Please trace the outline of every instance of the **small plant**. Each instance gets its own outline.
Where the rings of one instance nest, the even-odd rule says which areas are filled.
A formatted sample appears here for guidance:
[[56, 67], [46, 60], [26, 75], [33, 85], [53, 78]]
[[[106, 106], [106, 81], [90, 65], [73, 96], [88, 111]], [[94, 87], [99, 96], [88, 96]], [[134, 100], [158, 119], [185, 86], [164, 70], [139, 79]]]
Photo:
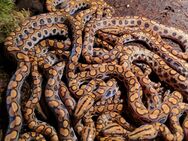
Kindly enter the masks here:
[[15, 6], [15, 5], [12, 0], [0, 0], [0, 10], [1, 8], [0, 13], [0, 43], [2, 43], [8, 34], [12, 31], [18, 26], [20, 22], [29, 17], [30, 14], [29, 11], [24, 10], [24, 9], [20, 11], [17, 10]]

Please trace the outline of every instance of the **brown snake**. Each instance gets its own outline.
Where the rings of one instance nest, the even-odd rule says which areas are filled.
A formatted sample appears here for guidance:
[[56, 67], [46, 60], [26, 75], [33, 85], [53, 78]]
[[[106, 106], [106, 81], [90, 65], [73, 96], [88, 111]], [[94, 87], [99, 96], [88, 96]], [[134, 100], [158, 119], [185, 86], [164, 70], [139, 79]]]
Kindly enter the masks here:
[[[84, 141], [91, 140], [127, 140], [154, 139], [160, 135], [167, 140], [179, 141], [188, 138], [187, 93], [188, 95], [188, 69], [187, 56], [188, 44], [187, 40], [188, 34], [180, 30], [173, 27], [168, 27], [143, 17], [136, 16], [116, 17], [112, 17], [113, 11], [112, 7], [102, 0], [46, 0], [46, 8], [50, 12], [31, 17], [20, 25], [17, 29], [8, 36], [5, 41], [5, 46], [7, 53], [17, 62], [17, 68], [9, 83], [7, 90], [6, 99], [7, 108], [9, 119], [9, 123], [4, 141], [23, 140], [49, 140], [56, 141], [61, 140], [74, 141], [80, 139]], [[26, 104], [21, 113], [20, 96], [22, 85], [28, 76], [31, 77], [32, 91], [29, 99]], [[53, 121], [44, 121], [38, 118], [35, 113], [35, 109], [37, 104], [43, 105], [41, 101], [43, 99], [51, 115], [47, 117], [56, 119]], [[163, 40], [164, 37], [172, 39], [180, 44], [182, 51], [177, 51]], [[135, 45], [130, 45], [130, 42], [141, 41], [147, 44], [147, 47], [142, 48]], [[21, 135], [20, 133], [23, 121], [27, 122], [28, 131]], [[129, 117], [124, 119], [126, 111], [130, 113], [131, 120], [138, 122], [139, 124], [132, 125], [132, 122], [126, 121]], [[182, 113], [187, 113], [181, 126], [180, 122]], [[151, 79], [151, 75], [157, 75], [158, 81]], [[170, 127], [165, 124], [168, 119]]]

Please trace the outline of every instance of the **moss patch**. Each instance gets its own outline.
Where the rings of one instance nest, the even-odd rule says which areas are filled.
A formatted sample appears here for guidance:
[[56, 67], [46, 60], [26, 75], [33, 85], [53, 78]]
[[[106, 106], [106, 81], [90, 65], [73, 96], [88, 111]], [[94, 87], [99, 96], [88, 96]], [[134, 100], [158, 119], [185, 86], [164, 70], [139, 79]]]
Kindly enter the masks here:
[[20, 11], [17, 10], [13, 2], [11, 1], [13, 0], [0, 0], [0, 10], [1, 8], [0, 13], [0, 43], [2, 43], [8, 34], [16, 28], [19, 24], [19, 23], [29, 17], [30, 14], [29, 11], [24, 10], [24, 9]]

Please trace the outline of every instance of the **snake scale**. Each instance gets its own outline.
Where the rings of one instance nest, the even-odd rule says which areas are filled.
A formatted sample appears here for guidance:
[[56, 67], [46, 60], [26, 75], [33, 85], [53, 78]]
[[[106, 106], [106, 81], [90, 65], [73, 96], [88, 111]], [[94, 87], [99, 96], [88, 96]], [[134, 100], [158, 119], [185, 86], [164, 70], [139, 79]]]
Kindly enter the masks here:
[[[4, 137], [5, 141], [18, 141], [36, 140], [43, 141], [47, 140], [56, 141], [74, 141], [78, 140], [89, 141], [99, 140], [103, 141], [138, 140], [153, 140], [158, 138], [162, 138], [169, 141], [175, 141], [188, 140], [188, 107], [187, 103], [188, 97], [188, 34], [179, 29], [160, 24], [144, 17], [137, 16], [113, 17], [114, 9], [109, 4], [102, 0], [46, 0], [46, 8], [49, 12], [31, 17], [22, 23], [14, 31], [9, 34], [4, 43], [7, 56], [12, 60], [17, 63], [17, 68], [9, 82], [6, 95], [6, 104], [9, 122]], [[31, 89], [30, 96], [23, 107], [21, 104], [21, 88], [26, 79], [30, 79]], [[41, 106], [44, 114], [48, 117], [45, 120], [38, 116], [35, 111], [38, 105]], [[173, 46], [165, 42], [164, 38], [168, 38], [177, 43], [180, 47], [181, 51], [176, 50]], [[27, 129], [22, 131], [25, 122]]]

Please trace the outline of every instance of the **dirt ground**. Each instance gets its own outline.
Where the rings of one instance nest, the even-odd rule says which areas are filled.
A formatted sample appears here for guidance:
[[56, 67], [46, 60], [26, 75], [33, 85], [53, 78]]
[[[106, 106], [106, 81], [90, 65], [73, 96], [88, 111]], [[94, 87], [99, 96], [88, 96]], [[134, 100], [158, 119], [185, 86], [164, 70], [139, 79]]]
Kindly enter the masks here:
[[161, 23], [169, 26], [173, 26], [181, 29], [185, 31], [188, 31], [188, 0], [106, 0], [108, 3], [116, 9], [115, 16], [120, 16], [133, 15], [144, 16], [153, 20], [157, 21]]
[[[114, 16], [119, 16], [134, 15], [143, 16], [159, 22], [166, 25], [176, 27], [188, 32], [188, 0], [106, 0], [109, 4], [115, 8], [115, 12]], [[9, 79], [11, 75], [15, 70], [15, 65], [11, 65], [14, 63], [12, 63], [4, 56], [4, 52], [1, 44], [0, 51], [0, 96], [3, 92], [3, 95], [5, 95], [6, 86], [8, 82], [5, 78], [4, 76]], [[35, 0], [19, 0], [22, 1], [27, 1], [31, 2]], [[1, 125], [1, 119], [0, 122], [0, 129], [2, 128]], [[0, 111], [0, 115], [1, 117], [1, 113]], [[7, 74], [9, 73], [10, 75]]]

